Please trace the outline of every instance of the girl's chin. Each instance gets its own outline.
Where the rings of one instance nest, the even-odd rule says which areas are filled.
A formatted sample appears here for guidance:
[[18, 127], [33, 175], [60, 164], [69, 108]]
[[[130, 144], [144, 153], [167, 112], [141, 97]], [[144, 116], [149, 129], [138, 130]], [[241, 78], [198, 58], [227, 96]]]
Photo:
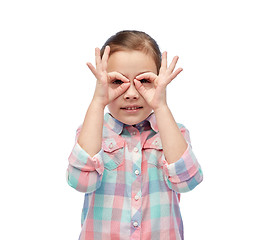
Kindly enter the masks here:
[[147, 114], [145, 115], [147, 116], [134, 116], [132, 115], [124, 117], [116, 117], [112, 115], [113, 117], [124, 124], [129, 125], [134, 125], [139, 123], [145, 120], [150, 114], [151, 113]]

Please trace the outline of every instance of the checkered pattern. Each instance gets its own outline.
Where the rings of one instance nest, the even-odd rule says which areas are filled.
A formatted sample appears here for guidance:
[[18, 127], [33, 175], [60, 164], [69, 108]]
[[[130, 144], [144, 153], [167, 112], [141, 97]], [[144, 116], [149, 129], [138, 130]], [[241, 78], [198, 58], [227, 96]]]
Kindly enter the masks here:
[[[77, 190], [85, 193], [85, 197], [82, 215], [82, 230], [79, 239], [83, 240], [87, 239], [104, 240], [112, 239], [117, 240], [139, 239], [148, 240], [178, 240], [183, 239], [183, 226], [179, 206], [179, 193], [193, 190], [202, 180], [202, 171], [192, 151], [188, 130], [182, 124], [178, 125], [188, 144], [188, 148], [176, 163], [168, 164], [165, 159], [154, 113], [152, 113], [144, 122], [131, 126], [125, 125], [113, 118], [110, 114], [106, 114], [104, 123], [102, 148], [100, 152], [92, 157], [81, 148], [77, 141], [69, 158], [69, 164], [67, 172], [68, 184]], [[77, 131], [76, 140], [78, 137], [81, 127]]]

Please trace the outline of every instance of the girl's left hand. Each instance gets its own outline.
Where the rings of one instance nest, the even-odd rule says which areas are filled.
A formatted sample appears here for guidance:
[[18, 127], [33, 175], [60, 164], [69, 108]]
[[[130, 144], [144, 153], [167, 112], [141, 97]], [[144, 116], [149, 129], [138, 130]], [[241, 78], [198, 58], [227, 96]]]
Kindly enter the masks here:
[[[161, 107], [163, 107], [167, 105], [166, 98], [166, 88], [169, 83], [184, 69], [180, 68], [179, 68], [174, 71], [175, 68], [179, 57], [175, 56], [172, 61], [168, 68], [167, 67], [167, 52], [162, 53], [162, 59], [160, 71], [158, 77], [155, 73], [149, 72], [138, 75], [134, 81], [136, 88], [138, 91], [149, 105], [155, 112], [157, 110]], [[148, 83], [142, 84], [142, 80], [148, 81], [146, 82]], [[152, 84], [151, 87], [150, 86], [144, 84]]]

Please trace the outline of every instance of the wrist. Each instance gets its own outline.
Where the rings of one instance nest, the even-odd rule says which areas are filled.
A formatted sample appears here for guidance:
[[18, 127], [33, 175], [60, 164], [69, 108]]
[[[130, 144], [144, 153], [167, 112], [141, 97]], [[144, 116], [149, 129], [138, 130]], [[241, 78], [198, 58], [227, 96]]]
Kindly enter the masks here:
[[155, 112], [159, 112], [164, 110], [164, 109], [168, 108], [167, 102], [166, 101], [162, 102], [164, 101], [160, 102], [158, 102], [160, 103], [156, 105], [158, 106], [153, 107], [153, 111]]
[[94, 97], [91, 102], [90, 105], [90, 106], [94, 107], [99, 110], [101, 109], [104, 110], [107, 104], [108, 103], [105, 103], [99, 99], [98, 99]]
[[157, 116], [157, 114], [162, 114], [167, 111], [169, 110], [169, 108], [167, 104], [168, 103], [163, 103], [165, 104], [161, 104], [155, 108], [153, 108], [153, 110]]

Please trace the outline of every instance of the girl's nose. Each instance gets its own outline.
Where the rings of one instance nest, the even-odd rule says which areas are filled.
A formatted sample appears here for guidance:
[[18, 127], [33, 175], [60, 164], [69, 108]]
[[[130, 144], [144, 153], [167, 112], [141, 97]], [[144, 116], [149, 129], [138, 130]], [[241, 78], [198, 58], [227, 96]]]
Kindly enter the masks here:
[[130, 86], [124, 94], [124, 98], [129, 100], [130, 99], [137, 99], [139, 98], [139, 94], [136, 88], [135, 87], [134, 83], [131, 83]]

